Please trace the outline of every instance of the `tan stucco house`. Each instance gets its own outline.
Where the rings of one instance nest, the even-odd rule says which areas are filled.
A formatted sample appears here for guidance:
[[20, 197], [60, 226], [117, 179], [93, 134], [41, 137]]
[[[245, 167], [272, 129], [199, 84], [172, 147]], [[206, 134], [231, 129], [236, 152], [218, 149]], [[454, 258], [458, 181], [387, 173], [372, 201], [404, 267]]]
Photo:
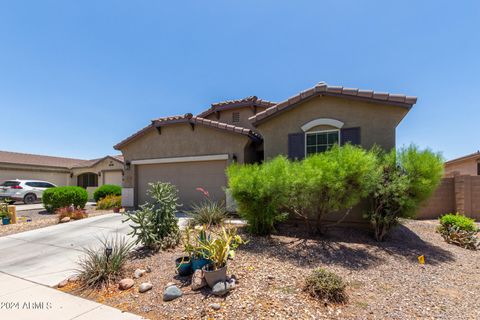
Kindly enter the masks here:
[[104, 184], [109, 184], [122, 185], [123, 171], [124, 167], [123, 162], [123, 156], [107, 156], [97, 159], [87, 160], [68, 158], [39, 155], [4, 151], [0, 151], [0, 181], [16, 179], [23, 179], [42, 180], [47, 181], [59, 186], [66, 186], [70, 185], [83, 187], [87, 189], [91, 195], [96, 188]]
[[461, 157], [447, 161], [444, 165], [445, 167], [444, 176], [451, 177], [457, 175], [463, 175], [480, 176], [480, 151], [476, 151], [478, 152]]
[[242, 99], [212, 104], [210, 108], [196, 116], [189, 114], [154, 119], [144, 128], [117, 144], [114, 148], [121, 151], [125, 160], [125, 169], [122, 200], [125, 206], [137, 206], [148, 200], [146, 193], [149, 182], [166, 181], [173, 183], [178, 187], [181, 201], [187, 209], [193, 203], [201, 201], [203, 195], [195, 189], [201, 187], [209, 191], [211, 197], [216, 200], [226, 200], [225, 188], [227, 184], [225, 170], [230, 162], [247, 163], [261, 162], [279, 155], [285, 155], [293, 159], [300, 159], [311, 153], [322, 152], [332, 145], [350, 143], [368, 148], [376, 144], [386, 149], [395, 148], [395, 131], [397, 126], [416, 102], [416, 97], [333, 86], [322, 82], [279, 103], [262, 100], [254, 96]]

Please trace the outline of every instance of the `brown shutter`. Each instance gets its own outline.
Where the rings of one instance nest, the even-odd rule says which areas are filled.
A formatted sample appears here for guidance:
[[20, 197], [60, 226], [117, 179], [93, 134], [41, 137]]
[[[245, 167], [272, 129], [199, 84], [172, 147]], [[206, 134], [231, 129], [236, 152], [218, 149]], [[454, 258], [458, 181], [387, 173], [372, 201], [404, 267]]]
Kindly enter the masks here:
[[288, 158], [292, 160], [300, 160], [304, 158], [305, 156], [305, 135], [302, 131], [298, 133], [292, 133], [288, 135]]
[[341, 145], [343, 145], [347, 143], [349, 143], [353, 145], [359, 145], [361, 144], [360, 127], [354, 127], [352, 128], [345, 128], [341, 129], [340, 135], [341, 137]]

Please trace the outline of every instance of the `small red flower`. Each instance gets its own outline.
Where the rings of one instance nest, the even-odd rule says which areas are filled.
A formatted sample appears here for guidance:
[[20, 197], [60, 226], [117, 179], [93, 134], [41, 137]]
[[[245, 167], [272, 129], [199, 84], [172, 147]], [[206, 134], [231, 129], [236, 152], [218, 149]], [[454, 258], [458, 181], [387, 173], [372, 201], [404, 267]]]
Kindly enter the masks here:
[[209, 197], [209, 192], [206, 190], [200, 187], [197, 187], [196, 190], [204, 194], [204, 196]]

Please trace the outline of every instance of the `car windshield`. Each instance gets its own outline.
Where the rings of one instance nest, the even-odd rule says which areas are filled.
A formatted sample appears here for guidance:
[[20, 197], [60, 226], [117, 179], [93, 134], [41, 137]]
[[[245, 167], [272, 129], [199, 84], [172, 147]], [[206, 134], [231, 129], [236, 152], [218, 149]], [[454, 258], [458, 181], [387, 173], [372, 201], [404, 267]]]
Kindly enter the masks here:
[[6, 181], [1, 184], [0, 185], [1, 186], [8, 187], [17, 186], [21, 183], [17, 181]]

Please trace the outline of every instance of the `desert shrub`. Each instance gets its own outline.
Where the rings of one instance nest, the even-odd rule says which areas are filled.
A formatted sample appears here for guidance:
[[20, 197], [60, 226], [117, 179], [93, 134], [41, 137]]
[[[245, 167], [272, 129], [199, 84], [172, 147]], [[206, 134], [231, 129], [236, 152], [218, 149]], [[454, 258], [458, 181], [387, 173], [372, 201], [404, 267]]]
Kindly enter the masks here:
[[56, 187], [47, 189], [43, 192], [42, 201], [46, 210], [51, 213], [53, 213], [60, 208], [68, 207], [72, 205], [76, 208], [84, 208], [88, 200], [88, 194], [86, 190], [80, 187], [74, 186], [65, 186], [61, 187]]
[[230, 189], [233, 197], [236, 200], [238, 213], [241, 217], [247, 220], [250, 232], [260, 235], [265, 235], [269, 234], [275, 230], [275, 223], [283, 220], [288, 216], [282, 211], [287, 201], [287, 190], [288, 169], [290, 162], [284, 157], [280, 156], [262, 164], [233, 164], [228, 167], [227, 172]]
[[101, 210], [106, 210], [116, 208], [121, 208], [121, 196], [113, 195], [108, 195], [98, 201], [97, 204], [96, 209]]
[[436, 230], [440, 233], [447, 243], [451, 243], [465, 248], [474, 250], [478, 249], [480, 245], [480, 241], [477, 237], [478, 229], [475, 223], [475, 220], [464, 216], [457, 213], [458, 214], [447, 214], [443, 216], [439, 219], [440, 224]]
[[332, 272], [326, 270], [322, 268], [317, 268], [306, 278], [305, 289], [310, 294], [314, 297], [330, 302], [339, 303], [345, 302], [349, 299], [345, 291], [346, 285], [342, 278], [336, 274]]
[[203, 201], [199, 204], [193, 204], [191, 209], [188, 213], [191, 218], [189, 223], [194, 226], [197, 225], [204, 225], [208, 226], [213, 225], [220, 225], [225, 220], [227, 216], [227, 212], [226, 207], [224, 201], [217, 202], [212, 200], [209, 195], [208, 191], [201, 188], [197, 188], [197, 191], [202, 192], [204, 197]]
[[[79, 265], [78, 276], [84, 288], [97, 288], [107, 286], [119, 279], [122, 275], [124, 266], [127, 260], [129, 253], [133, 246], [133, 243], [129, 242], [123, 237], [117, 235], [116, 237], [110, 239], [106, 238], [100, 240], [101, 244], [100, 249], [84, 249], [84, 255], [78, 263]], [[110, 255], [107, 253], [111, 251]]]
[[371, 195], [371, 207], [365, 216], [374, 227], [375, 237], [378, 241], [382, 241], [387, 233], [399, 222], [399, 218], [413, 218], [420, 204], [429, 198], [440, 182], [443, 172], [443, 160], [440, 154], [428, 150], [420, 150], [415, 146], [411, 146], [401, 149], [398, 153], [394, 150], [388, 153], [377, 150], [378, 166], [381, 170], [381, 174]]
[[127, 219], [124, 221], [132, 221], [132, 230], [129, 234], [136, 238], [136, 244], [140, 243], [147, 248], [156, 250], [170, 248], [176, 246], [180, 240], [180, 233], [178, 225], [178, 221], [176, 214], [180, 205], [178, 203], [178, 191], [176, 187], [169, 183], [156, 182], [149, 184], [150, 188], [147, 192], [153, 200], [153, 204], [147, 203], [140, 206], [140, 209], [132, 212], [126, 212]]
[[78, 220], [89, 217], [85, 209], [81, 209], [73, 207], [74, 206], [68, 206], [70, 207], [65, 207], [57, 209], [55, 213], [57, 214], [59, 223], [63, 218], [67, 217], [71, 218], [73, 220]]
[[106, 184], [101, 186], [95, 190], [93, 195], [96, 202], [97, 202], [102, 199], [109, 195], [121, 196], [121, 187], [117, 185], [112, 185]]
[[466, 217], [466, 216], [456, 213], [456, 214], [449, 213], [444, 215], [439, 219], [440, 223], [443, 227], [456, 227], [460, 229], [460, 230], [469, 231], [478, 231], [476, 224], [474, 219]]
[[334, 147], [325, 152], [309, 156], [303, 161], [291, 163], [289, 167], [287, 193], [288, 191], [288, 201], [285, 205], [289, 208], [290, 212], [304, 219], [311, 231], [310, 220], [315, 221], [315, 231], [321, 234], [321, 222], [326, 214], [337, 211], [346, 210], [345, 216], [350, 212], [351, 208], [357, 204], [370, 193], [374, 186], [378, 176], [377, 163], [375, 154], [356, 146], [346, 145], [342, 147]]

